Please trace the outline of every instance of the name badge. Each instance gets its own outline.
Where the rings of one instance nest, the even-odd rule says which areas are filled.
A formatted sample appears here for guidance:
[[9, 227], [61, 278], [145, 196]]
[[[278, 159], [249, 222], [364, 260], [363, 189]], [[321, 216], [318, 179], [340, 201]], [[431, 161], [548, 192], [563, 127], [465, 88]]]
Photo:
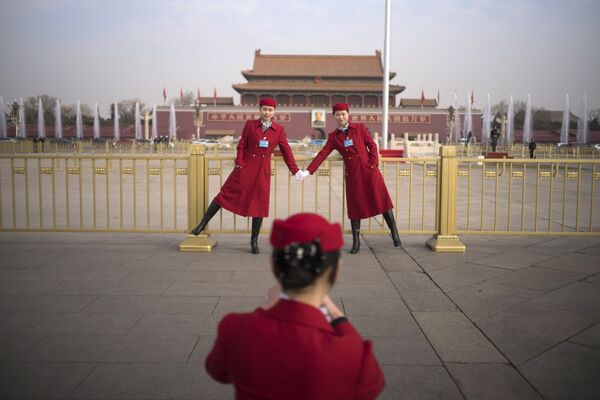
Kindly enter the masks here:
[[348, 139], [344, 140], [344, 145], [345, 147], [349, 147], [353, 146], [353, 140], [351, 139]]
[[268, 140], [259, 140], [259, 147], [264, 148], [268, 148], [269, 143]]

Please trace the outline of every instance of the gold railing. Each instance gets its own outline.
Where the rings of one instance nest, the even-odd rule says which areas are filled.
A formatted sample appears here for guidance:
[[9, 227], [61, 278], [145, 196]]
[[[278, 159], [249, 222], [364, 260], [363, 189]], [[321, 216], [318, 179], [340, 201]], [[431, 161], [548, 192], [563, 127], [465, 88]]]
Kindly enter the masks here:
[[0, 229], [6, 231], [96, 231], [119, 232], [184, 232], [187, 226], [186, 221], [187, 193], [188, 155], [164, 154], [102, 154], [0, 154]]
[[80, 154], [84, 153], [101, 154], [135, 154], [139, 153], [178, 154], [189, 154], [190, 143], [182, 141], [175, 141], [170, 144], [164, 143], [160, 143], [154, 144], [150, 142], [142, 141], [127, 141], [113, 142], [109, 140], [102, 140], [96, 141], [92, 140], [70, 141], [55, 141], [48, 139], [43, 142], [35, 142], [30, 140], [0, 141], [0, 154]]
[[457, 234], [478, 234], [581, 235], [600, 234], [600, 217], [597, 209], [597, 202], [599, 197], [598, 182], [600, 178], [600, 160], [592, 159], [505, 159], [501, 160], [493, 159], [463, 158], [458, 160], [457, 199]]
[[[593, 146], [582, 146], [560, 147], [553, 144], [541, 144], [537, 144], [535, 154], [536, 158], [576, 158], [574, 159], [585, 158], [600, 159], [600, 151]], [[492, 151], [491, 145], [477, 144], [470, 144], [468, 145], [457, 145], [457, 155], [461, 157], [472, 157], [485, 154]], [[506, 152], [510, 157], [519, 158], [529, 158], [528, 144], [516, 143], [508, 145], [499, 145], [495, 148], [497, 152]]]
[[[271, 164], [270, 216], [264, 220], [263, 227], [267, 230], [273, 220], [299, 212], [315, 212], [341, 224], [344, 229], [349, 228], [346, 212], [346, 196], [343, 163], [341, 157], [333, 156], [328, 158], [314, 174], [300, 183], [290, 173], [281, 157], [273, 157]], [[436, 232], [437, 173], [439, 161], [439, 157], [411, 159], [381, 158], [380, 169], [387, 184], [390, 195], [396, 207], [395, 212], [400, 233], [413, 233], [430, 234]], [[234, 167], [234, 156], [223, 156], [205, 155], [204, 159], [205, 165], [205, 197], [204, 201], [207, 205], [219, 191]], [[221, 210], [208, 226], [208, 230], [213, 233], [250, 233], [250, 219]], [[381, 215], [362, 222], [363, 233], [389, 233]], [[298, 155], [295, 159], [301, 168], [306, 167], [313, 157]]]
[[[218, 192], [233, 168], [234, 155], [205, 154], [204, 146], [191, 144], [185, 154], [137, 151], [117, 152], [44, 152], [21, 154], [0, 154], [0, 231], [95, 231], [118, 232], [183, 232], [191, 230], [198, 222], [210, 201]], [[394, 212], [400, 234], [433, 234], [428, 243], [435, 251], [465, 251], [457, 235], [472, 234], [549, 235], [600, 235], [600, 212], [596, 209], [599, 198], [600, 159], [587, 158], [525, 159], [481, 159], [477, 157], [459, 157], [457, 146], [442, 146], [439, 157], [419, 158], [380, 158], [380, 168], [395, 206]], [[303, 211], [317, 212], [342, 225], [348, 233], [343, 163], [340, 157], [331, 156], [314, 175], [299, 182], [291, 175], [281, 157], [272, 157], [270, 217], [262, 225], [267, 233], [273, 220]], [[209, 233], [249, 233], [250, 219], [222, 211], [209, 223]], [[381, 215], [362, 222], [362, 232], [368, 234], [389, 234]], [[305, 168], [313, 156], [296, 154], [298, 165]]]

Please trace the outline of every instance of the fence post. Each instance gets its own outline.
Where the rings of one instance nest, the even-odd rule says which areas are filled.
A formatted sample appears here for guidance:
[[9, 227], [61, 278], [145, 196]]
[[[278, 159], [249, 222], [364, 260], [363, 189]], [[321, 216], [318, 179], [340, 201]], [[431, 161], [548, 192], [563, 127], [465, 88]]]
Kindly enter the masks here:
[[456, 234], [456, 209], [458, 161], [456, 157], [456, 146], [442, 146], [440, 149], [441, 165], [438, 177], [439, 181], [437, 187], [437, 217], [438, 233], [433, 235], [426, 243], [429, 248], [436, 252], [447, 252], [458, 253], [467, 251], [465, 245], [461, 242]]
[[[205, 149], [203, 145], [199, 144], [191, 144], [189, 148], [188, 173], [188, 213], [187, 232], [191, 231], [196, 225], [204, 214], [207, 204], [207, 180], [205, 154]], [[212, 250], [217, 243], [208, 233], [203, 233], [197, 236], [188, 234], [186, 238], [179, 246], [179, 251], [188, 251], [207, 252]]]

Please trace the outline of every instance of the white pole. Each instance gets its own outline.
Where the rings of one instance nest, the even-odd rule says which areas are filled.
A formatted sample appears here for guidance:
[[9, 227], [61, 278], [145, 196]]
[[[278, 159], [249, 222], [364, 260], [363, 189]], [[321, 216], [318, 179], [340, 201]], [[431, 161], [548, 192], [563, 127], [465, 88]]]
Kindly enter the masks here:
[[390, 41], [391, 19], [391, 0], [386, 0], [385, 23], [384, 53], [384, 55], [383, 102], [383, 118], [382, 141], [383, 149], [388, 149], [388, 123], [389, 101], [389, 75], [390, 53]]

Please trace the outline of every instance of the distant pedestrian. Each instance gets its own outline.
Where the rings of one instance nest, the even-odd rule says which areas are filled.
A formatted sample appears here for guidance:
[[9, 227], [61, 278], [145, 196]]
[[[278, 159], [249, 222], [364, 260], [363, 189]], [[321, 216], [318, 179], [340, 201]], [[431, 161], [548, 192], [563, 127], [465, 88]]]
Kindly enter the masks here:
[[530, 156], [530, 160], [531, 159], [537, 158], [535, 156], [536, 147], [537, 147], [536, 143], [533, 138], [528, 145], [528, 147]]
[[494, 128], [491, 133], [491, 141], [492, 151], [496, 153], [496, 149], [500, 135], [499, 131], [495, 128]]

